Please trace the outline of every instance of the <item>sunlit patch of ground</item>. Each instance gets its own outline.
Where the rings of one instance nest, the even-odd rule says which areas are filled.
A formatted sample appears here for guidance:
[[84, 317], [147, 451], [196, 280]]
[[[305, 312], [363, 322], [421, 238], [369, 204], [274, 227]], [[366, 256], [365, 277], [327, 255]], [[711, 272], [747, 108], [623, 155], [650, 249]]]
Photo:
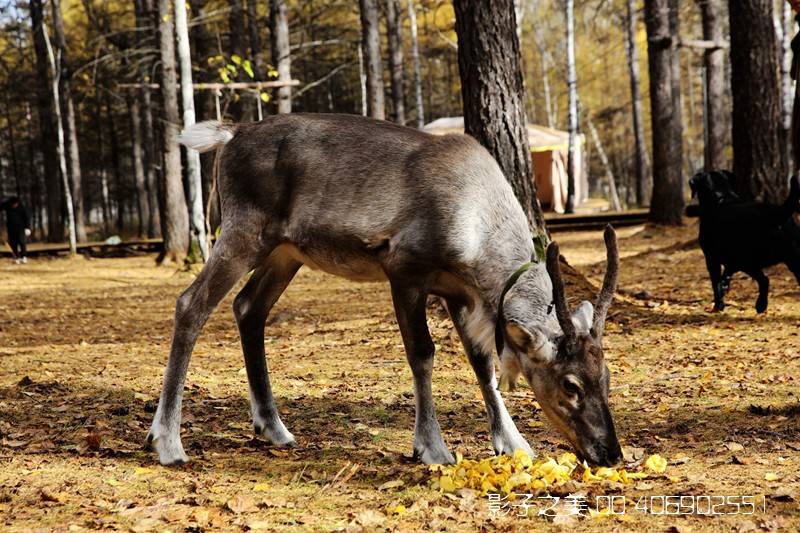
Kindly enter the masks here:
[[[273, 382], [285, 423], [300, 441], [297, 450], [277, 450], [252, 436], [246, 378], [229, 296], [205, 328], [191, 362], [184, 404], [183, 440], [192, 461], [185, 469], [163, 469], [143, 446], [159, 390], [170, 337], [174, 300], [193, 275], [154, 267], [152, 256], [121, 259], [35, 260], [24, 266], [0, 264], [0, 530], [119, 529], [138, 531], [200, 529], [332, 530], [346, 528], [415, 530], [542, 529], [551, 524], [540, 517], [491, 517], [486, 499], [468, 494], [444, 495], [429, 489], [427, 468], [408, 461], [414, 417], [411, 381], [385, 284], [356, 284], [304, 269], [274, 309], [267, 330], [267, 350]], [[625, 495], [629, 504], [625, 517], [581, 520], [580, 529], [666, 530], [796, 529], [800, 523], [800, 467], [799, 377], [800, 288], [785, 266], [770, 268], [771, 298], [767, 316], [755, 315], [756, 283], [737, 275], [724, 314], [708, 314], [711, 292], [694, 226], [671, 230], [638, 226], [619, 231], [622, 258], [621, 297], [610, 316], [605, 345], [613, 377], [611, 401], [623, 445], [661, 454], [670, 461], [666, 474], [632, 486], [603, 485], [600, 492]], [[433, 386], [446, 443], [470, 459], [490, 456], [492, 447], [475, 379], [448, 319], [433, 307], [428, 319], [438, 349]], [[767, 508], [748, 516], [651, 516], [633, 508], [640, 498], [661, 495], [752, 495]], [[526, 388], [507, 395], [507, 404], [521, 429], [539, 454], [554, 456], [568, 448], [536, 408], [534, 394]], [[604, 250], [600, 231], [556, 235], [566, 259], [596, 284], [603, 276]]]

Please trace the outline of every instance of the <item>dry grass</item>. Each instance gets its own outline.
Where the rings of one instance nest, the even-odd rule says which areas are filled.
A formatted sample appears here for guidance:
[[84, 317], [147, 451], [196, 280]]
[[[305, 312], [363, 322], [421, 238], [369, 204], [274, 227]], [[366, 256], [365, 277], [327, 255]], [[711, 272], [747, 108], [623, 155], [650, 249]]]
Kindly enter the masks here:
[[[183, 439], [192, 463], [184, 469], [163, 469], [142, 446], [158, 395], [170, 336], [174, 300], [193, 276], [153, 267], [152, 256], [123, 259], [34, 260], [26, 266], [0, 265], [0, 529], [226, 530], [297, 527], [315, 531], [347, 528], [415, 530], [540, 529], [550, 524], [542, 518], [490, 517], [486, 500], [468, 493], [446, 496], [430, 488], [427, 468], [408, 461], [414, 419], [411, 382], [386, 285], [357, 284], [303, 269], [276, 307], [267, 330], [267, 350], [273, 382], [286, 425], [300, 441], [298, 450], [276, 450], [252, 436], [243, 363], [229, 298], [208, 323], [193, 356], [185, 394]], [[666, 475], [624, 488], [609, 482], [590, 491], [625, 495], [631, 507], [638, 497], [653, 495], [753, 495], [766, 502], [766, 513], [712, 517], [658, 517], [629, 510], [627, 517], [582, 520], [580, 529], [665, 530], [795, 529], [800, 525], [798, 392], [800, 304], [797, 282], [783, 266], [771, 269], [771, 304], [766, 317], [754, 314], [755, 284], [737, 275], [724, 314], [709, 314], [710, 292], [701, 252], [691, 244], [696, 227], [673, 230], [637, 227], [620, 231], [623, 260], [620, 301], [612, 311], [606, 342], [613, 387], [611, 401], [623, 445], [661, 454], [671, 462]], [[446, 442], [468, 458], [483, 458], [492, 452], [481, 399], [471, 370], [448, 320], [435, 309], [428, 318], [438, 349], [433, 389]], [[506, 401], [521, 430], [540, 454], [553, 456], [565, 451], [564, 442], [543, 418], [529, 389], [510, 394]], [[566, 258], [596, 283], [602, 275], [603, 246], [600, 232], [558, 235]], [[407, 511], [393, 515], [399, 504]]]

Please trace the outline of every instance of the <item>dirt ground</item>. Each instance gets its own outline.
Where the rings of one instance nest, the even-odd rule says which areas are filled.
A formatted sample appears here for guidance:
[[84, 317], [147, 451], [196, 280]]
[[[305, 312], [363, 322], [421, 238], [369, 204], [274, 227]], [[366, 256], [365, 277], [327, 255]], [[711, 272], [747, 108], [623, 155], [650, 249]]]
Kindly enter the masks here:
[[[588, 492], [626, 497], [626, 514], [601, 519], [589, 518], [561, 526], [538, 516], [491, 515], [487, 498], [468, 492], [445, 494], [431, 488], [428, 468], [409, 461], [414, 418], [411, 375], [405, 360], [386, 284], [356, 284], [303, 268], [274, 310], [267, 328], [267, 349], [272, 380], [285, 423], [298, 439], [298, 449], [275, 449], [252, 435], [247, 383], [229, 296], [205, 328], [191, 362], [184, 402], [182, 439], [192, 462], [182, 469], [163, 468], [143, 445], [158, 396], [171, 333], [173, 301], [194, 275], [154, 266], [153, 255], [119, 259], [37, 259], [21, 267], [5, 261], [0, 266], [0, 531], [111, 529], [141, 531], [298, 529], [305, 530], [542, 530], [706, 531], [795, 530], [800, 526], [800, 439], [798, 371], [800, 367], [800, 288], [785, 266], [770, 268], [771, 296], [767, 315], [755, 315], [756, 283], [737, 274], [723, 314], [709, 314], [711, 293], [693, 224], [677, 230], [637, 226], [619, 231], [622, 262], [619, 298], [612, 310], [606, 332], [606, 355], [612, 374], [611, 402], [622, 444], [662, 455], [670, 462], [665, 473], [631, 485], [604, 483]], [[448, 319], [433, 306], [428, 319], [438, 348], [433, 389], [446, 442], [467, 457], [480, 459], [493, 453], [482, 403], [472, 371]], [[634, 506], [667, 495], [690, 497], [753, 496], [755, 514], [664, 516]], [[539, 411], [532, 392], [525, 387], [505, 396], [520, 429], [540, 456], [556, 456], [569, 448]], [[596, 285], [602, 277], [604, 253], [600, 231], [556, 234], [566, 259]]]

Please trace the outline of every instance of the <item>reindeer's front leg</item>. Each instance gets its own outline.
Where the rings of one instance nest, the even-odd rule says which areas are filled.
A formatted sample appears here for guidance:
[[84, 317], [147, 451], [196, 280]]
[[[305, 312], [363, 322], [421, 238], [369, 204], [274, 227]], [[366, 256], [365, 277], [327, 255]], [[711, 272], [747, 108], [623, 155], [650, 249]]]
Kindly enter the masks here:
[[[497, 387], [494, 365], [491, 350], [486, 350], [476, 338], [476, 332], [471, 333], [466, 326], [468, 309], [453, 300], [447, 299], [447, 307], [475, 373], [484, 399], [491, 432], [494, 450], [498, 454], [511, 454], [517, 449], [521, 449], [527, 452], [532, 458], [536, 456], [525, 439], [519, 432], [505, 406]], [[487, 325], [476, 322], [475, 328], [489, 328], [488, 332], [482, 332], [489, 338], [493, 338], [493, 330], [486, 316]]]
[[427, 464], [453, 463], [454, 459], [443, 440], [435, 411], [432, 394], [431, 381], [435, 348], [427, 326], [426, 315], [426, 307], [427, 291], [392, 282], [392, 293], [395, 310], [407, 357], [413, 373], [416, 408], [415, 425], [415, 433], [413, 445], [414, 456]]

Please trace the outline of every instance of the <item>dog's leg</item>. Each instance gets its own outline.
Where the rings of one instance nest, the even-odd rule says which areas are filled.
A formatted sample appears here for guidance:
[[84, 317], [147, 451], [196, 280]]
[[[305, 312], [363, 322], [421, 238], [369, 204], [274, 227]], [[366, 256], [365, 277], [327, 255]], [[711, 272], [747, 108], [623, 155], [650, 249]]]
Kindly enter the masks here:
[[768, 306], [768, 300], [769, 280], [762, 270], [755, 270], [753, 271], [745, 272], [749, 275], [758, 283], [759, 293], [755, 306], [757, 313], [761, 313], [765, 312]]
[[728, 291], [729, 291], [730, 285], [734, 272], [727, 267], [724, 267], [722, 275], [719, 284], [719, 292], [721, 300], [726, 296]]
[[722, 278], [721, 273], [721, 267], [720, 263], [706, 256], [706, 263], [711, 281], [714, 298], [714, 304], [713, 311], [718, 312], [724, 310], [724, 293], [721, 293], [720, 283]]

